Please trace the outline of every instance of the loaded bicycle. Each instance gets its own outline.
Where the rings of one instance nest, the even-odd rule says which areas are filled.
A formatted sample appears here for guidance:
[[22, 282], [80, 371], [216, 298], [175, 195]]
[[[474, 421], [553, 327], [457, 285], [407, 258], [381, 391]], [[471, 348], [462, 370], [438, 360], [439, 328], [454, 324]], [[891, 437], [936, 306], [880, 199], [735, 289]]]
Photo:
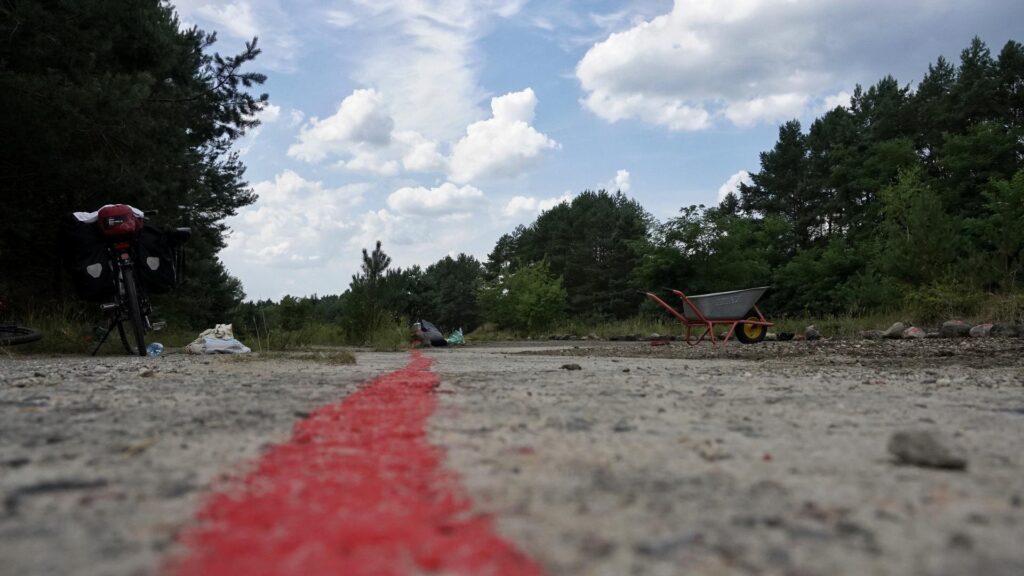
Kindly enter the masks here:
[[184, 265], [182, 246], [192, 234], [189, 228], [181, 228], [165, 231], [146, 223], [146, 213], [129, 205], [116, 204], [105, 206], [94, 213], [76, 212], [65, 228], [65, 240], [68, 251], [65, 261], [81, 298], [100, 303], [100, 309], [109, 315], [109, 323], [90, 353], [96, 354], [115, 329], [126, 352], [146, 356], [146, 333], [156, 327], [151, 319], [152, 309], [149, 292], [168, 290], [179, 283]]

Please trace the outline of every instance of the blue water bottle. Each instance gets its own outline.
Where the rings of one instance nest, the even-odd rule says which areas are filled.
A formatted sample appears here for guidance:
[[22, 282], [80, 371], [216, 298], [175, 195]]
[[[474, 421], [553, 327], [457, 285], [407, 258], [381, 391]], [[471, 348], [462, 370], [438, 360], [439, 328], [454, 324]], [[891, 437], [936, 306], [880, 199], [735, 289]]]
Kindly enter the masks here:
[[149, 357], [157, 357], [162, 353], [163, 349], [163, 344], [155, 342], [149, 345], [146, 350]]

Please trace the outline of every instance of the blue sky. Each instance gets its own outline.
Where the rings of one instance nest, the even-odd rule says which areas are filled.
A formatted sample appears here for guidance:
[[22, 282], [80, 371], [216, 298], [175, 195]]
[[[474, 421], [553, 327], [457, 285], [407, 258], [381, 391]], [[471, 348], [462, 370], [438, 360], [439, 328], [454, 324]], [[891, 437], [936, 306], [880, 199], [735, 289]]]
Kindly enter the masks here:
[[361, 250], [380, 240], [396, 266], [426, 265], [463, 251], [483, 260], [501, 234], [533, 221], [541, 211], [586, 189], [622, 189], [663, 221], [689, 204], [713, 204], [749, 172], [758, 171], [758, 153], [774, 145], [778, 123], [794, 117], [808, 123], [831, 106], [847, 103], [855, 84], [872, 84], [887, 73], [913, 84], [940, 53], [953, 60], [976, 34], [996, 53], [1008, 39], [1023, 40], [1024, 5], [1018, 0], [991, 0], [969, 3], [946, 0], [640, 0], [636, 2], [541, 0], [294, 0], [173, 1], [183, 23], [217, 31], [221, 53], [238, 53], [243, 41], [258, 35], [263, 52], [254, 68], [267, 74], [270, 105], [261, 115], [264, 124], [237, 143], [259, 201], [227, 221], [232, 231], [222, 258], [231, 273], [241, 279], [249, 298], [342, 293], [359, 266]]

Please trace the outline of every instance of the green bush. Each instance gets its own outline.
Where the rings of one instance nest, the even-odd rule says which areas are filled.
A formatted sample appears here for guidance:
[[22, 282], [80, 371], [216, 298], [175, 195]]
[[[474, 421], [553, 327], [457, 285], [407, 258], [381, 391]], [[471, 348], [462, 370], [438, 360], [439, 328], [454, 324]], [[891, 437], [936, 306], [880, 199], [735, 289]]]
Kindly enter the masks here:
[[506, 276], [500, 278], [495, 282], [484, 286], [481, 290], [479, 300], [486, 319], [495, 323], [502, 329], [508, 329], [521, 333], [535, 334], [547, 329], [564, 317], [567, 295], [561, 279], [551, 275], [545, 261], [525, 266]]
[[969, 317], [974, 316], [985, 302], [986, 298], [985, 294], [956, 283], [937, 282], [909, 291], [904, 300], [906, 308], [912, 313], [915, 320], [926, 323], [959, 317]]

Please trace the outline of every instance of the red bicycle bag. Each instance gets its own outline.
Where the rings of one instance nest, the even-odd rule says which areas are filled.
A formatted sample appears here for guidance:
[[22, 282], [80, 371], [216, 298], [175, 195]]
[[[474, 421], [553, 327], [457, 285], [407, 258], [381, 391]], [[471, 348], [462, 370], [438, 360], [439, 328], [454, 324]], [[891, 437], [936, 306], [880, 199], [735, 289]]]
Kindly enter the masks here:
[[103, 207], [99, 211], [97, 223], [103, 235], [110, 237], [133, 236], [141, 232], [143, 225], [141, 218], [138, 217], [130, 206], [122, 204], [116, 204]]

